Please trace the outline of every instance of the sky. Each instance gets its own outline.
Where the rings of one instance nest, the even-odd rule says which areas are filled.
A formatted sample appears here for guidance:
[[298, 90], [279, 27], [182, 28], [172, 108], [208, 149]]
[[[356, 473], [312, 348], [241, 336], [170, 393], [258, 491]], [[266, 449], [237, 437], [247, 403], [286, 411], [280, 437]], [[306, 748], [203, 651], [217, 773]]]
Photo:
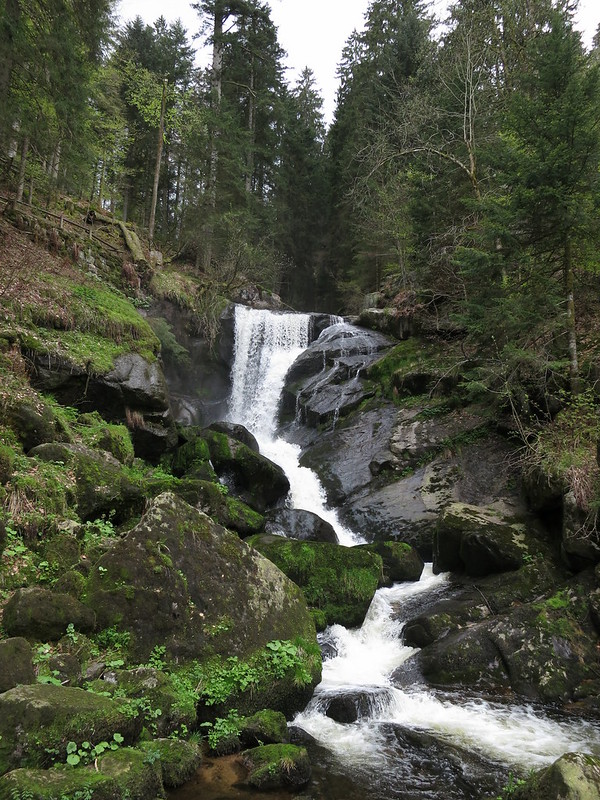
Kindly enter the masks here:
[[[336, 73], [344, 45], [353, 30], [362, 28], [369, 0], [268, 0], [281, 47], [287, 52], [288, 83], [293, 84], [301, 71], [307, 66], [313, 71], [317, 86], [324, 100], [323, 108], [326, 124], [332, 124], [337, 87]], [[169, 0], [168, 5], [162, 0], [120, 0], [117, 5], [117, 12], [122, 24], [139, 15], [150, 25], [162, 15], [169, 23], [180, 18], [190, 37], [199, 29], [199, 17], [190, 5], [190, 0]], [[582, 32], [584, 44], [589, 47], [600, 20], [600, 3], [596, 0], [580, 0], [577, 27]], [[443, 17], [446, 0], [435, 0], [432, 7], [437, 15]], [[199, 63], [207, 63], [209, 54], [206, 48], [197, 54]], [[195, 45], [200, 48], [200, 43], [196, 40]]]

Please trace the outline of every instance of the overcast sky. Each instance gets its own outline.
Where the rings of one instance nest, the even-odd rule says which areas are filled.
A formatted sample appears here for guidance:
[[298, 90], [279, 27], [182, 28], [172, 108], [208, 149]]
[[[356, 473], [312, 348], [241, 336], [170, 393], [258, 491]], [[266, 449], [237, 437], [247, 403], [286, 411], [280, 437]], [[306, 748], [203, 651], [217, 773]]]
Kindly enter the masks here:
[[[288, 79], [291, 84], [304, 67], [309, 66], [315, 75], [316, 81], [324, 100], [324, 111], [327, 124], [331, 123], [335, 106], [335, 97], [337, 88], [336, 73], [344, 44], [353, 30], [362, 28], [365, 13], [370, 0], [268, 0], [272, 10], [272, 18], [278, 30], [279, 43], [288, 54], [286, 63], [289, 69]], [[117, 7], [121, 22], [125, 22], [139, 15], [151, 25], [161, 14], [170, 22], [179, 18], [191, 37], [199, 28], [199, 19], [196, 12], [190, 7], [190, 0], [169, 0], [168, 5], [162, 0], [120, 0]], [[585, 45], [589, 47], [600, 20], [600, 3], [596, 0], [580, 0], [580, 11], [578, 15], [578, 28], [582, 31]], [[443, 15], [447, 0], [435, 0], [433, 6], [438, 15]], [[199, 58], [202, 64], [207, 62], [208, 53], [200, 53]]]

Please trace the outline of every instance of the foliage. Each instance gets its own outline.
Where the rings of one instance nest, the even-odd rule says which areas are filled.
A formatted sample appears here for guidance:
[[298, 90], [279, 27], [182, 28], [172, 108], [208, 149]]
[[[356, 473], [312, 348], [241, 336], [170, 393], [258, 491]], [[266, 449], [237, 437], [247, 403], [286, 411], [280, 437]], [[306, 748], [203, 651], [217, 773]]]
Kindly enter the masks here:
[[86, 764], [93, 762], [101, 755], [108, 750], [117, 750], [124, 741], [123, 735], [115, 732], [110, 742], [104, 740], [94, 745], [88, 741], [84, 741], [79, 745], [73, 741], [68, 742], [66, 748], [66, 763], [72, 766], [76, 766], [81, 763]]

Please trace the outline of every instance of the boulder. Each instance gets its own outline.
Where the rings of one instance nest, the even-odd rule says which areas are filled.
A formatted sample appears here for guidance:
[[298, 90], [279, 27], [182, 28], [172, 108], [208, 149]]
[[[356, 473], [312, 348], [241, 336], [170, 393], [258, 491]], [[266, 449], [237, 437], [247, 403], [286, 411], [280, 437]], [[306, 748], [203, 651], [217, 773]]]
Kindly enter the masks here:
[[562, 756], [550, 766], [532, 775], [515, 788], [511, 795], [516, 800], [596, 800], [600, 795], [600, 761], [598, 757], [583, 753], [569, 752]]
[[43, 461], [61, 462], [71, 467], [75, 476], [76, 488], [76, 506], [79, 516], [84, 520], [91, 520], [110, 514], [118, 522], [128, 518], [134, 513], [141, 510], [145, 501], [145, 497], [141, 487], [132, 481], [127, 471], [119, 461], [107, 452], [95, 450], [78, 444], [58, 443], [41, 444], [30, 450], [28, 455]]
[[379, 542], [368, 545], [359, 545], [358, 548], [374, 553], [380, 556], [383, 562], [383, 584], [388, 586], [397, 582], [412, 582], [419, 581], [424, 567], [423, 560], [415, 548], [405, 542], [389, 541], [387, 542]]
[[527, 545], [525, 526], [516, 524], [506, 519], [497, 512], [463, 503], [452, 503], [444, 511], [437, 523], [434, 538], [434, 572], [455, 571], [463, 571], [472, 576], [479, 577], [491, 573], [519, 569], [525, 555], [532, 556]]
[[270, 506], [274, 505], [288, 493], [290, 486], [283, 469], [267, 458], [251, 449], [241, 442], [226, 435], [206, 428], [202, 434], [208, 444], [211, 461], [216, 472], [229, 491], [261, 514]]
[[95, 629], [96, 616], [92, 608], [84, 605], [71, 595], [52, 592], [48, 588], [34, 587], [17, 589], [4, 607], [3, 626], [8, 635], [42, 641], [58, 641], [66, 632], [68, 625], [72, 623], [77, 630], [87, 634]]
[[27, 640], [21, 637], [14, 637], [0, 641], [0, 694], [22, 684], [33, 684], [36, 680], [33, 664], [33, 651]]
[[267, 709], [256, 712], [250, 716], [242, 718], [240, 725], [240, 735], [241, 746], [245, 748], [252, 748], [264, 744], [280, 744], [288, 742], [288, 730], [286, 716], [280, 712]]
[[152, 741], [140, 743], [139, 749], [146, 754], [146, 759], [158, 755], [158, 762], [161, 772], [163, 785], [167, 788], [177, 788], [192, 779], [195, 773], [200, 766], [202, 759], [200, 748], [197, 744], [179, 739], [153, 739]]
[[181, 497], [188, 503], [211, 517], [214, 521], [228, 529], [237, 532], [242, 538], [261, 532], [264, 527], [264, 516], [237, 498], [229, 495], [227, 488], [219, 483], [189, 478], [183, 478], [173, 490], [175, 494]]
[[68, 440], [68, 436], [61, 428], [50, 407], [42, 403], [34, 403], [25, 399], [11, 404], [6, 413], [6, 423], [16, 432], [25, 452], [43, 443]]
[[529, 699], [549, 703], [565, 703], [573, 700], [579, 695], [581, 685], [596, 678], [594, 665], [597, 651], [597, 636], [587, 625], [583, 627], [579, 622], [581, 608], [585, 609], [584, 596], [565, 589], [544, 600], [513, 608], [510, 612], [493, 617], [452, 633], [425, 647], [415, 657], [416, 663], [427, 680], [435, 685], [477, 687], [488, 692], [510, 687], [516, 694]]
[[358, 548], [351, 548], [324, 542], [297, 541], [270, 535], [260, 535], [249, 540], [252, 546], [272, 561], [301, 588], [314, 615], [317, 628], [323, 630], [327, 625], [338, 623], [348, 627], [361, 626], [374, 594], [382, 579], [383, 565], [380, 555]]
[[[142, 666], [131, 670], [119, 669], [104, 672], [102, 680], [97, 680], [91, 687], [94, 691], [103, 692], [116, 697], [122, 696], [143, 702], [141, 713], [145, 720], [145, 725], [155, 736], [166, 737], [183, 727], [191, 731], [196, 721], [196, 710], [193, 702], [184, 703], [172, 677], [159, 669], [147, 666]], [[160, 713], [156, 714], [157, 709]]]
[[297, 789], [307, 784], [310, 779], [311, 773], [309, 757], [305, 748], [289, 744], [272, 744], [262, 746], [245, 751], [242, 755], [244, 765], [248, 771], [245, 783], [261, 791], [289, 788]]
[[303, 541], [317, 541], [338, 544], [338, 538], [332, 525], [313, 513], [305, 510], [297, 509], [276, 509], [266, 514], [265, 532], [269, 534], [282, 535], [288, 538]]
[[65, 761], [67, 742], [73, 741], [79, 744], [87, 740], [94, 744], [104, 740], [112, 740], [114, 732], [120, 733], [126, 745], [133, 743], [141, 731], [141, 719], [131, 713], [130, 707], [118, 701], [76, 688], [37, 684], [17, 687], [0, 695], [0, 774], [19, 767], [46, 767], [50, 760], [49, 752], [58, 760]]
[[391, 346], [391, 340], [381, 334], [344, 323], [337, 323], [327, 328], [296, 360], [287, 373], [282, 394], [281, 410], [282, 420], [292, 419], [299, 414], [303, 421], [313, 427], [334, 423], [357, 407], [367, 398], [373, 396], [374, 388], [363, 383], [358, 374], [377, 358], [380, 353]]
[[253, 434], [242, 425], [238, 423], [232, 423], [223, 420], [210, 424], [210, 429], [228, 436], [241, 442], [255, 452], [259, 452], [259, 446], [257, 441]]
[[170, 657], [200, 659], [214, 653], [242, 656], [274, 639], [314, 638], [314, 627], [301, 591], [267, 559], [202, 513], [172, 494], [166, 493], [154, 499], [141, 521], [111, 548], [91, 569], [85, 599], [87, 605], [96, 610], [99, 628], [116, 626], [131, 633], [130, 653], [139, 663], [146, 660], [156, 644], [164, 645]]

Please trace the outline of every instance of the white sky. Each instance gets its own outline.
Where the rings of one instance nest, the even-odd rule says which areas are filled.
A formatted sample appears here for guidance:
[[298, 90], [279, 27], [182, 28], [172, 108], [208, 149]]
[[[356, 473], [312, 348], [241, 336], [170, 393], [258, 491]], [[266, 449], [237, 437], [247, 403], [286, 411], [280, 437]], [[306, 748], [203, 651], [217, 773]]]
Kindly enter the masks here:
[[[341, 58], [342, 49], [353, 30], [362, 28], [369, 0], [268, 0], [272, 10], [272, 19], [278, 30], [279, 43], [288, 54], [286, 64], [289, 68], [288, 79], [291, 84], [304, 67], [309, 66], [315, 75], [317, 85], [323, 97], [326, 123], [330, 124], [333, 118], [337, 86], [336, 71]], [[162, 0], [120, 0], [117, 9], [121, 22], [125, 22], [139, 15], [150, 25], [162, 14], [169, 23], [180, 18], [190, 37], [199, 29], [199, 17], [190, 5], [190, 0], [169, 0], [168, 5]], [[589, 47], [600, 20], [600, 3], [596, 0], [580, 0], [580, 10], [578, 16], [578, 27], [582, 32], [585, 45]], [[438, 15], [443, 15], [447, 0], [434, 0], [433, 7]], [[207, 54], [199, 53], [200, 63], [206, 62]], [[200, 47], [200, 42], [196, 40], [195, 45]]]

